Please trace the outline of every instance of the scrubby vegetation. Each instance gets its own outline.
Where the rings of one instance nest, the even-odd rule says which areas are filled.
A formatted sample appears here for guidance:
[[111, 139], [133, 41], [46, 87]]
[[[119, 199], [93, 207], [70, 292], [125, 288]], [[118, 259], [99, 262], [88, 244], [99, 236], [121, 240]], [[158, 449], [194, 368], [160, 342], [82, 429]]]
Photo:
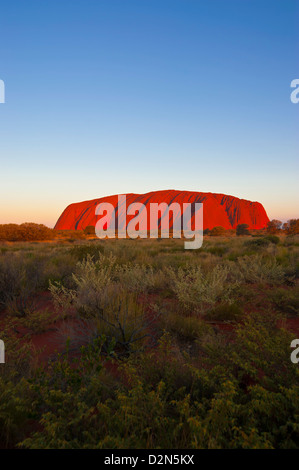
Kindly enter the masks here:
[[11, 241], [24, 241], [45, 240], [49, 240], [54, 238], [54, 231], [43, 225], [36, 224], [32, 223], [24, 223], [20, 225], [14, 224], [8, 224], [0, 225], [0, 240]]
[[184, 250], [182, 240], [82, 240], [69, 239], [67, 235], [50, 243], [1, 243], [0, 248], [0, 339], [5, 342], [6, 364], [0, 364], [0, 448], [299, 448], [299, 367], [290, 360], [290, 342], [299, 335], [299, 236], [270, 230], [266, 233], [246, 234], [247, 228], [242, 226], [238, 237], [224, 236], [222, 230], [211, 231], [200, 250]]

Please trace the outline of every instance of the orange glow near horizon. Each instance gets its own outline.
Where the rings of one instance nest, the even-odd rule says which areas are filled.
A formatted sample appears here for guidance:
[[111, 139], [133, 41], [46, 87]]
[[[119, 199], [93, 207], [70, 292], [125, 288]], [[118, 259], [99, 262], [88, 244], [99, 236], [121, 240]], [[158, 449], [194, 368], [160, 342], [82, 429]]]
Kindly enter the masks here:
[[[51, 204], [42, 204], [37, 201], [33, 202], [29, 206], [23, 207], [18, 203], [14, 202], [9, 205], [2, 208], [0, 216], [0, 224], [7, 224], [12, 223], [19, 224], [27, 222], [32, 222], [45, 225], [51, 228], [54, 227], [59, 217], [68, 204], [60, 204], [55, 207]], [[278, 204], [277, 206], [272, 205], [268, 207], [260, 201], [263, 204], [268, 216], [270, 220], [275, 219], [281, 220], [282, 222], [299, 217], [298, 210], [296, 205], [286, 207], [282, 204]]]
[[[50, 228], [54, 228], [57, 221], [62, 212], [58, 213], [54, 208], [50, 209], [46, 212], [47, 211], [30, 211], [26, 212], [19, 210], [21, 209], [17, 207], [15, 211], [2, 211], [0, 219], [0, 224], [10, 224], [8, 223], [21, 224], [27, 222], [31, 222], [45, 225]], [[287, 213], [283, 216], [279, 215], [278, 211], [274, 209], [268, 210], [265, 208], [268, 216], [270, 220], [276, 219], [282, 221], [283, 223], [291, 219], [299, 218], [298, 211], [291, 211], [290, 207]]]

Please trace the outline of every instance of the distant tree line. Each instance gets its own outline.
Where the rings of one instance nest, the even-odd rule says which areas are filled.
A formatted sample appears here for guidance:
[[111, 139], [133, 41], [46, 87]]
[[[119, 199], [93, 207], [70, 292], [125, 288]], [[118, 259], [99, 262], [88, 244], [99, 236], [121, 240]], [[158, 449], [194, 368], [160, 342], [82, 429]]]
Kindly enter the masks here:
[[290, 235], [292, 235], [299, 234], [299, 219], [291, 219], [286, 222], [287, 223], [282, 223], [281, 221], [274, 219], [270, 221], [269, 221], [267, 225], [267, 232], [270, 233], [278, 233], [281, 231], [283, 231]]
[[[291, 219], [284, 223], [278, 220], [274, 219], [269, 221], [265, 229], [268, 234], [275, 234], [280, 233], [290, 235], [294, 235], [299, 234], [299, 219]], [[227, 230], [221, 226], [216, 226], [211, 229], [208, 228], [203, 231], [204, 235], [216, 236], [220, 236], [232, 234], [235, 232], [237, 236], [250, 235], [249, 224], [238, 224], [235, 230]]]
[[[94, 226], [89, 226], [82, 230], [59, 230], [59, 231], [49, 228], [42, 224], [30, 223], [25, 223], [21, 224], [0, 224], [0, 240], [5, 241], [36, 241], [51, 240], [55, 238], [67, 238], [71, 240], [84, 239], [95, 235], [95, 230]], [[274, 219], [269, 221], [265, 229], [268, 234], [277, 234], [282, 233], [289, 235], [294, 235], [299, 234], [299, 219], [291, 219], [284, 223], [278, 220]], [[211, 229], [206, 229], [203, 231], [204, 235], [217, 236], [224, 236], [236, 234], [237, 236], [250, 235], [249, 224], [238, 224], [235, 230], [227, 230], [221, 226], [216, 226]]]

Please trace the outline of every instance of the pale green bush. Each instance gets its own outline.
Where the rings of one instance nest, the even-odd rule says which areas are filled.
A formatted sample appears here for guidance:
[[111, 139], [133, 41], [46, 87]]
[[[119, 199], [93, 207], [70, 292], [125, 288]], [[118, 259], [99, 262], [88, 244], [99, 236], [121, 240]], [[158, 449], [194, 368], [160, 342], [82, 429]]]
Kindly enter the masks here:
[[74, 304], [77, 310], [84, 309], [85, 315], [89, 315], [93, 316], [94, 311], [102, 307], [102, 303], [107, 287], [112, 284], [112, 274], [115, 264], [115, 259], [112, 255], [108, 256], [100, 255], [99, 261], [94, 261], [89, 254], [86, 259], [76, 264], [76, 271], [72, 276], [75, 287], [71, 289], [64, 286], [59, 282], [50, 283], [50, 290], [56, 305], [61, 308], [67, 310]]
[[200, 266], [192, 267], [188, 269], [179, 268], [176, 273], [171, 267], [167, 269], [171, 283], [171, 287], [181, 304], [189, 310], [195, 309], [196, 310], [202, 311], [207, 307], [212, 306], [219, 300], [230, 302], [234, 291], [238, 285], [238, 281], [229, 279], [230, 273], [230, 269], [228, 265], [217, 265], [210, 271], [204, 274]]
[[83, 308], [86, 316], [90, 315], [93, 316], [94, 309], [98, 309], [101, 308], [102, 302], [105, 296], [107, 288], [112, 284], [113, 272], [116, 259], [111, 255], [107, 256], [101, 255], [98, 261], [94, 262], [92, 257], [88, 256], [84, 261], [78, 263], [76, 273], [72, 275], [76, 285], [77, 299], [76, 301], [78, 309]]
[[155, 277], [153, 269], [151, 266], [142, 265], [129, 263], [124, 265], [118, 266], [116, 267], [115, 272], [116, 277], [123, 286], [130, 291], [138, 293], [145, 292], [154, 287], [155, 283]]
[[272, 285], [277, 284], [283, 283], [285, 274], [283, 267], [278, 263], [275, 257], [267, 258], [261, 255], [257, 254], [252, 256], [246, 256], [239, 258], [235, 264], [234, 269], [235, 278], [239, 278], [242, 282], [255, 283], [267, 283]]
[[[143, 344], [144, 340], [150, 336], [147, 330], [149, 323], [145, 317], [144, 307], [138, 303], [136, 295], [140, 291], [141, 281], [146, 285], [146, 271], [149, 279], [153, 276], [152, 270], [144, 271], [137, 266], [129, 268], [125, 266], [124, 268], [115, 266], [115, 259], [113, 255], [108, 256], [100, 255], [99, 261], [94, 261], [90, 255], [77, 265], [76, 271], [73, 275], [74, 289], [67, 288], [60, 283], [50, 283], [50, 289], [55, 303], [66, 312], [73, 308], [82, 321], [91, 321], [88, 325], [93, 338], [104, 334], [107, 338], [107, 345], [113, 340], [120, 349], [117, 354], [134, 351], [137, 345]], [[81, 332], [77, 335], [80, 341], [84, 341], [85, 333]], [[116, 282], [120, 277], [125, 285], [125, 289]], [[129, 287], [136, 292], [128, 292]], [[133, 283], [136, 273], [136, 284]]]

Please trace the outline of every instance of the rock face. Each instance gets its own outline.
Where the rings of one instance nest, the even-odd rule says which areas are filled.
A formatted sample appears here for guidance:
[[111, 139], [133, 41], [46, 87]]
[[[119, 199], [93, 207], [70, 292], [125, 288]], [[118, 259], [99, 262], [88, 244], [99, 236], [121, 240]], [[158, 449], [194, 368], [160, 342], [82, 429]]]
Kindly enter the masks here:
[[[170, 190], [164, 190], [162, 191], [155, 191], [144, 194], [126, 194], [126, 207], [135, 202], [143, 203], [146, 207], [151, 203], [165, 203], [169, 205], [172, 203], [179, 203], [182, 209], [184, 203], [203, 203], [203, 229], [207, 228], [211, 229], [216, 226], [221, 226], [227, 229], [235, 228], [239, 224], [248, 224], [249, 229], [260, 229], [265, 227], [269, 219], [263, 206], [258, 202], [253, 202], [228, 195], [211, 193]], [[116, 210], [116, 215], [125, 208], [118, 208], [118, 195], [114, 195], [93, 200], [70, 204], [64, 211], [55, 225], [55, 229], [60, 230], [78, 230], [86, 228], [88, 226], [94, 226], [100, 217], [95, 215], [95, 209], [97, 205], [104, 202], [112, 204]], [[128, 216], [127, 223], [132, 217]]]

